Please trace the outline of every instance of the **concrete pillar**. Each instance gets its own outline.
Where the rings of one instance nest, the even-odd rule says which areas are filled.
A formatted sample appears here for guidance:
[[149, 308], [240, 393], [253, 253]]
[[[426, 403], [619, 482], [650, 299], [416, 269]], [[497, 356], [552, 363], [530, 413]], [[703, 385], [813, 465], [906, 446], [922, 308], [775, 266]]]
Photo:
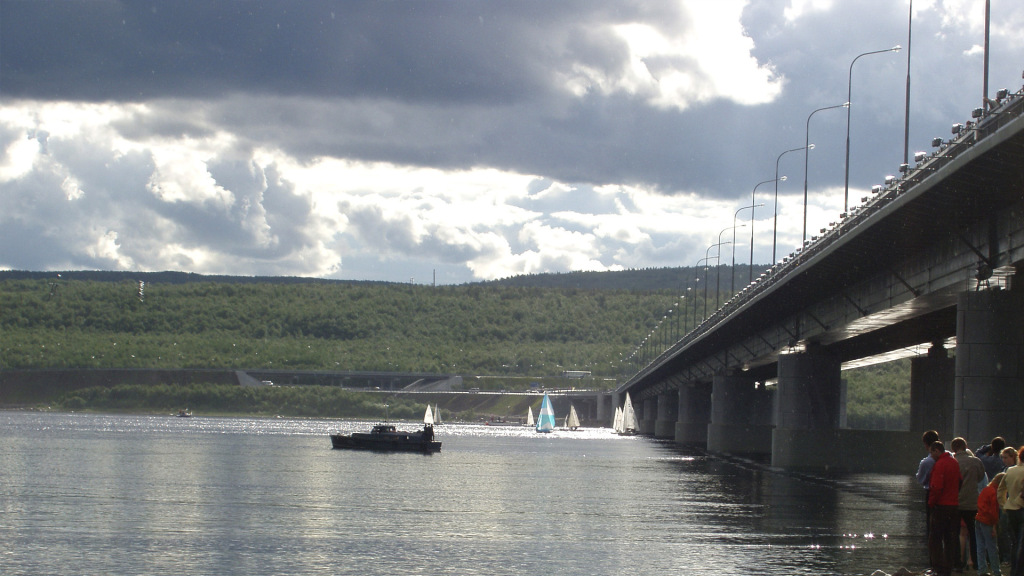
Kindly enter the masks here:
[[954, 434], [965, 438], [972, 447], [985, 442], [999, 434], [1012, 443], [1024, 440], [1024, 341], [1024, 298], [1020, 292], [1005, 290], [985, 290], [959, 294], [957, 314], [957, 352], [955, 361]]
[[711, 417], [711, 401], [712, 385], [708, 383], [697, 383], [690, 385], [684, 385], [678, 391], [678, 417], [675, 429], [675, 442], [683, 444], [696, 444], [703, 447], [707, 445], [708, 435], [708, 428]]
[[759, 392], [753, 379], [744, 375], [716, 375], [713, 379], [711, 397], [711, 421], [708, 427], [707, 444], [708, 450], [720, 452], [754, 454], [759, 453], [766, 454], [770, 452], [771, 425], [762, 421], [758, 421], [757, 417], [765, 412], [763, 404], [770, 401], [763, 389]]
[[779, 355], [778, 364], [778, 382], [776, 412], [776, 427], [773, 432], [771, 450], [773, 466], [789, 468], [827, 468], [836, 462], [837, 457], [834, 453], [838, 444], [839, 412], [841, 388], [841, 363], [839, 358], [823, 350], [812, 350], [801, 353]]
[[663, 438], [674, 439], [675, 435], [675, 428], [678, 417], [678, 399], [679, 395], [676, 390], [671, 390], [661, 394], [657, 398], [657, 418], [655, 422], [654, 435], [657, 438]]
[[655, 431], [655, 425], [657, 417], [657, 412], [658, 402], [657, 398], [647, 398], [638, 407], [635, 403], [634, 407], [637, 417], [640, 429], [638, 433], [646, 435], [654, 435]]
[[604, 393], [598, 393], [596, 399], [596, 413], [594, 417], [596, 421], [601, 427], [608, 423], [609, 427], [614, 415], [614, 406], [612, 394]]
[[955, 360], [950, 357], [940, 341], [930, 348], [926, 357], [911, 358], [910, 409], [910, 431], [920, 433], [933, 429], [939, 432], [940, 437], [948, 441], [955, 437], [952, 433], [953, 429], [955, 374]]

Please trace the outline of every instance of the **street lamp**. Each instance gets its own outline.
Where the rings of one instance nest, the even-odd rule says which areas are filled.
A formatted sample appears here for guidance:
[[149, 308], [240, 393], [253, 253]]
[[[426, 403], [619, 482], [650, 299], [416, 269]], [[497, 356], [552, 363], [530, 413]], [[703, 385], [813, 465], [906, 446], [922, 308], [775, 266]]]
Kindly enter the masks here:
[[785, 154], [802, 150], [808, 148], [813, 149], [814, 145], [809, 143], [809, 145], [784, 151], [777, 157], [775, 175], [775, 181], [774, 212], [773, 235], [772, 265], [776, 264], [777, 227], [778, 211], [778, 181], [785, 181], [785, 176], [779, 178], [779, 163], [781, 159]]
[[[716, 274], [716, 303], [715, 308], [718, 309], [720, 305], [720, 278], [721, 266], [720, 253], [721, 249], [719, 247], [718, 252], [719, 259]], [[725, 228], [719, 233], [718, 237], [719, 241], [718, 246], [727, 244], [731, 244], [731, 242], [722, 242], [721, 239], [723, 233], [729, 230], [735, 231], [737, 226], [735, 224], [734, 226]], [[745, 227], [745, 223], [738, 226], [741, 227]]]
[[[724, 242], [719, 242], [708, 247], [704, 260], [705, 264], [704, 271], [704, 306], [703, 319], [707, 319], [708, 281], [707, 283], [708, 268], [707, 263], [711, 258], [709, 255], [711, 249], [721, 246]], [[714, 257], [718, 261], [720, 257], [720, 250], [719, 254]]]
[[[694, 293], [693, 304], [694, 314], [694, 318], [693, 323], [695, 329], [697, 325], [696, 317], [697, 315], [697, 300], [696, 296], [697, 292], [695, 289]], [[706, 257], [698, 261], [695, 268], [700, 266], [702, 262], [706, 265], [708, 258]], [[701, 282], [696, 270], [695, 269], [695, 274], [694, 283]], [[705, 299], [706, 301], [706, 294]]]
[[739, 212], [747, 209], [751, 209], [751, 265], [752, 268], [753, 224], [753, 217], [754, 219], [753, 209], [757, 207], [762, 207], [765, 205], [763, 204], [753, 204], [739, 208], [734, 214], [733, 236], [732, 249], [731, 279], [730, 288], [731, 293], [735, 294], [735, 267], [736, 261], [735, 257], [736, 239], [735, 229], [738, 227], [736, 222]]
[[803, 226], [802, 241], [800, 247], [802, 251], [806, 243], [807, 211], [808, 191], [808, 179], [809, 151], [810, 147], [809, 140], [809, 129], [810, 121], [814, 114], [821, 111], [833, 109], [844, 108], [849, 106], [849, 102], [842, 103], [844, 104], [825, 107], [814, 110], [809, 115], [806, 122], [805, 135], [805, 171], [804, 187], [803, 210]]
[[862, 53], [852, 60], [849, 67], [848, 82], [846, 141], [845, 174], [844, 185], [844, 213], [848, 212], [849, 176], [850, 154], [850, 137], [851, 115], [852, 91], [852, 72], [854, 63], [860, 58], [868, 55], [885, 53], [890, 52], [900, 52], [901, 46], [897, 45], [892, 48]]

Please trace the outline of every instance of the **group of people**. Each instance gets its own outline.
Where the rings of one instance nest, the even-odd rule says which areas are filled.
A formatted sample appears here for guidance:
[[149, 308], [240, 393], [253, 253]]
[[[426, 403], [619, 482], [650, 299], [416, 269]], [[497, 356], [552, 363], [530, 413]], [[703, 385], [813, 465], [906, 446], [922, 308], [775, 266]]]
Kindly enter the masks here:
[[[949, 576], [954, 571], [963, 572], [972, 560], [980, 576], [1001, 576], [1000, 563], [1007, 560], [1011, 567], [1011, 576], [1024, 576], [1024, 465], [1018, 455], [1024, 452], [1007, 446], [1003, 437], [995, 437], [991, 443], [978, 449], [976, 454], [969, 449], [964, 438], [954, 438], [947, 449], [935, 430], [923, 433], [922, 441], [930, 453], [920, 463], [916, 478], [926, 490], [928, 543], [929, 557], [932, 570], [936, 575]], [[962, 531], [967, 533], [962, 544], [961, 539]]]

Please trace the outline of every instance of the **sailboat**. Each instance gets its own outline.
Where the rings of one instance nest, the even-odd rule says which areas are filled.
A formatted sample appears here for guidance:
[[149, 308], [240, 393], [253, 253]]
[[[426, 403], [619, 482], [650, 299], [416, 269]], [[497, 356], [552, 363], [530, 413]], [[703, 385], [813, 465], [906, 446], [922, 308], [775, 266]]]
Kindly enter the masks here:
[[434, 425], [434, 420], [433, 413], [429, 404], [428, 404], [425, 412], [423, 420], [424, 424], [430, 425]]
[[639, 427], [630, 397], [627, 391], [625, 398], [623, 409], [623, 418], [622, 429], [618, 434], [635, 434]]
[[434, 415], [435, 424], [439, 424], [437, 425], [443, 424], [441, 417], [441, 414], [439, 408], [437, 404], [436, 405], [435, 403], [433, 417]]
[[565, 428], [572, 430], [576, 430], [580, 427], [580, 423], [577, 412], [576, 412], [574, 407], [571, 403], [570, 407], [570, 411], [565, 420]]
[[553, 407], [547, 394], [545, 393], [540, 410], [536, 427], [536, 431], [547, 433], [553, 431], [556, 425]]
[[622, 408], [617, 406], [614, 413], [612, 428], [617, 433], [621, 433], [623, 430], [623, 415]]
[[528, 413], [527, 420], [525, 425], [529, 427], [535, 427], [535, 423], [534, 416], [532, 411], [532, 407], [528, 407]]

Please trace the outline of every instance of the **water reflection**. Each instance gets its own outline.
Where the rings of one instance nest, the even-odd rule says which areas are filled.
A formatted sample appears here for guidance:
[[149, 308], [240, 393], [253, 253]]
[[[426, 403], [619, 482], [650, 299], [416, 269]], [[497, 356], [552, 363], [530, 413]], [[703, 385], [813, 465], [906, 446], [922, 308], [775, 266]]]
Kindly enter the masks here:
[[0, 507], [4, 520], [0, 534], [7, 548], [0, 556], [0, 573], [202, 573], [260, 575], [279, 574], [481, 574], [542, 573], [572, 576], [633, 573], [732, 574], [869, 574], [874, 570], [925, 566], [919, 492], [910, 477], [878, 475], [817, 477], [772, 470], [764, 462], [709, 456], [703, 452], [642, 438], [616, 436], [606, 429], [540, 435], [527, 428], [447, 424], [437, 430], [445, 448], [433, 456], [330, 450], [328, 432], [366, 430], [372, 422], [278, 419], [138, 417], [71, 414], [0, 413], [0, 433], [6, 440], [0, 455]]

